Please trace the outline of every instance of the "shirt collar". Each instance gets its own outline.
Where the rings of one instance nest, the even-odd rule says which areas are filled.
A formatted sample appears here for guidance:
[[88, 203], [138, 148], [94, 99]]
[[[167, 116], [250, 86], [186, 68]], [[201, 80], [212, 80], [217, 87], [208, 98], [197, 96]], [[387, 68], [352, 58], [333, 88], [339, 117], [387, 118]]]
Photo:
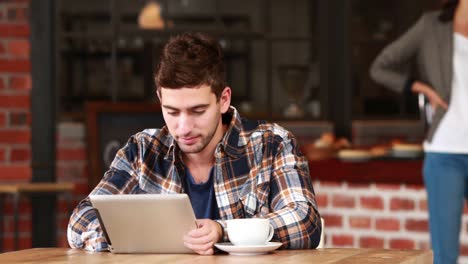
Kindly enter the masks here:
[[222, 147], [226, 153], [228, 155], [234, 158], [237, 158], [243, 156], [245, 151], [244, 147], [247, 143], [246, 138], [241, 136], [243, 129], [242, 121], [240, 116], [238, 112], [235, 107], [231, 106], [230, 107], [227, 112], [222, 116], [223, 120], [223, 124], [229, 124], [228, 128], [223, 138], [220, 143], [220, 147]]

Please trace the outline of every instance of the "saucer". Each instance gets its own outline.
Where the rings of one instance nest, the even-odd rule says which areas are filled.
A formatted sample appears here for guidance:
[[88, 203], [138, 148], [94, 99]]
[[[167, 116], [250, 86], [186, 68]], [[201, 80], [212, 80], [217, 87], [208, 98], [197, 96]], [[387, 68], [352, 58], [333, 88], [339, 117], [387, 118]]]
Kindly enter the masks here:
[[283, 245], [282, 244], [281, 242], [269, 242], [264, 245], [239, 246], [233, 245], [233, 244], [229, 242], [226, 242], [222, 243], [218, 243], [214, 244], [214, 246], [223, 251], [227, 252], [232, 255], [238, 255], [243, 256], [254, 255], [265, 254], [278, 248]]

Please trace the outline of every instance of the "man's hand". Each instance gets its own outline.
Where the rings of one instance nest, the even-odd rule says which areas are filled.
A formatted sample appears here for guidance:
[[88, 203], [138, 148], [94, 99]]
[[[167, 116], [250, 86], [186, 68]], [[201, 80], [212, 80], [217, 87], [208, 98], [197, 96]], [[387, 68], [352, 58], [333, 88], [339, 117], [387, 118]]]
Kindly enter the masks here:
[[196, 220], [198, 228], [190, 231], [184, 236], [184, 245], [197, 253], [201, 255], [212, 255], [214, 252], [213, 245], [222, 239], [222, 229], [221, 225], [214, 221], [210, 219], [199, 219], [201, 220]]

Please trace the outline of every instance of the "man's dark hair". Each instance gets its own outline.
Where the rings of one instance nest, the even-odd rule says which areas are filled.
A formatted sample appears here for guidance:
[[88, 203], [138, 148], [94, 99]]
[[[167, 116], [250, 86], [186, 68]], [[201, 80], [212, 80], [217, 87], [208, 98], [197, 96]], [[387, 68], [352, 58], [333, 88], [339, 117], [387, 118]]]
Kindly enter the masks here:
[[440, 16], [439, 14], [439, 19], [441, 22], [445, 22], [452, 21], [454, 17], [456, 8], [458, 4], [459, 0], [444, 0], [442, 3], [442, 10]]
[[202, 33], [185, 33], [171, 38], [165, 46], [162, 51], [159, 63], [156, 69], [155, 77], [158, 93], [161, 87], [175, 89], [186, 87], [193, 88], [202, 85], [209, 85], [216, 96], [219, 99], [223, 90], [226, 86], [225, 75], [225, 67], [223, 57], [222, 49], [218, 41]]

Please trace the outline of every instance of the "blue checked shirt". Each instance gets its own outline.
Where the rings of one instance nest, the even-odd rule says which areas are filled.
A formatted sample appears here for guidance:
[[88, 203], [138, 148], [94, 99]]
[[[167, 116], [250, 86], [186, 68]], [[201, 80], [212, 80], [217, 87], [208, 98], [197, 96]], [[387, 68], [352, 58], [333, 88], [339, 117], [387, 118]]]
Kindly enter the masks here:
[[[214, 179], [214, 189], [221, 219], [219, 223], [225, 228], [224, 220], [239, 218], [250, 218], [255, 217], [268, 218], [275, 229], [273, 240], [283, 242], [282, 248], [300, 249], [305, 248], [315, 248], [320, 241], [321, 224], [306, 158], [300, 153], [297, 142], [291, 133], [276, 124], [241, 119], [235, 108], [231, 107], [229, 111], [223, 115], [223, 123], [229, 123], [229, 127], [223, 138], [217, 145], [215, 150]], [[124, 147], [119, 150], [109, 169], [91, 194], [133, 194], [146, 193], [159, 194], [184, 193], [184, 181], [185, 173], [180, 150], [165, 126], [161, 129], [147, 129], [132, 136]], [[108, 250], [108, 245], [88, 197], [80, 202], [71, 215], [67, 232], [68, 241], [72, 248], [83, 248], [94, 251]], [[227, 232], [224, 232], [224, 241], [228, 241]]]

